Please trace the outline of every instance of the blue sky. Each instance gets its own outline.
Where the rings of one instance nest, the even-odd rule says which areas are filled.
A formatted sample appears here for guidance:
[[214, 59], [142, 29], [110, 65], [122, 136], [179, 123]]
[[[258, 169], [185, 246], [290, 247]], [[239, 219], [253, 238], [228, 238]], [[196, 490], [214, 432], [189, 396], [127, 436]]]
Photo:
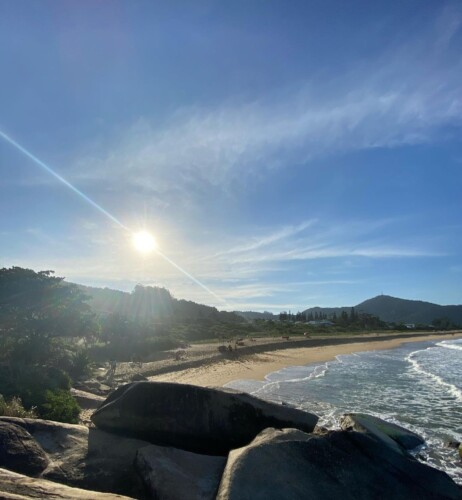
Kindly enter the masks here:
[[[176, 296], [227, 309], [293, 311], [311, 306], [352, 305], [380, 293], [447, 304], [462, 303], [462, 7], [459, 1], [306, 1], [160, 2], [150, 1], [72, 2], [0, 1], [0, 62], [2, 70], [0, 101], [0, 131], [20, 144], [131, 230], [127, 232], [0, 136], [0, 265], [52, 270], [74, 282], [130, 290], [137, 283], [164, 285]], [[161, 252], [219, 296], [220, 301], [156, 253], [144, 257], [133, 250], [130, 232], [146, 227], [156, 236]]]

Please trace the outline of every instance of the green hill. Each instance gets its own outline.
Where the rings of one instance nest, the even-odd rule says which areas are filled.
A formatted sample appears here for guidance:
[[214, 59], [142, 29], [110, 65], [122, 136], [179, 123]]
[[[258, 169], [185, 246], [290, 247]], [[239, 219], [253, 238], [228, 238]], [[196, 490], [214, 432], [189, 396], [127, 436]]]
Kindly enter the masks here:
[[[374, 315], [387, 322], [394, 323], [430, 324], [434, 320], [440, 318], [446, 318], [456, 324], [462, 324], [462, 305], [450, 305], [444, 306], [428, 302], [397, 298], [385, 295], [382, 295], [369, 299], [354, 306], [356, 312], [361, 312]], [[323, 313], [330, 317], [335, 313], [339, 316], [344, 310], [350, 312], [351, 306], [346, 307], [328, 308], [317, 307], [306, 309], [303, 313], [308, 314]]]

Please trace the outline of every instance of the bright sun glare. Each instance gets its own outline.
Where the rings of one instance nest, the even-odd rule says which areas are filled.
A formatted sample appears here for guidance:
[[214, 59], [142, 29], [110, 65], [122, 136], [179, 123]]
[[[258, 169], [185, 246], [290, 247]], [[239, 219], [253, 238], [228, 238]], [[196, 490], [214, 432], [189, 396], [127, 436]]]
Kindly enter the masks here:
[[157, 248], [157, 244], [153, 236], [149, 232], [145, 231], [141, 231], [134, 233], [132, 237], [132, 241], [134, 246], [137, 251], [143, 254], [147, 254], [151, 252]]

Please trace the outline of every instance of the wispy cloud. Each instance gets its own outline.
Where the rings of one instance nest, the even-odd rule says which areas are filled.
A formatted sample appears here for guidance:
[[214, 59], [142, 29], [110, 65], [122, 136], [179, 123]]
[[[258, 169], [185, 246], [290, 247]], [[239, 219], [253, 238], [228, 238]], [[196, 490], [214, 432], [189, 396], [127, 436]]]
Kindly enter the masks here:
[[213, 257], [217, 257], [223, 255], [227, 255], [246, 252], [259, 249], [276, 243], [282, 240], [284, 241], [304, 231], [315, 223], [315, 220], [310, 220], [295, 226], [288, 226], [278, 229], [271, 233], [258, 237], [252, 237], [250, 243], [236, 246], [218, 253]]
[[375, 60], [333, 79], [320, 89], [313, 81], [302, 84], [297, 92], [282, 89], [278, 92], [252, 102], [233, 101], [213, 108], [199, 107], [178, 110], [166, 123], [154, 125], [148, 118], [141, 118], [121, 135], [108, 151], [100, 151], [80, 159], [74, 166], [74, 177], [82, 181], [103, 181], [149, 191], [161, 203], [168, 203], [180, 196], [190, 198], [203, 195], [211, 188], [228, 190], [242, 179], [255, 179], [272, 169], [308, 162], [314, 158], [353, 150], [421, 143], [434, 140], [440, 127], [462, 123], [462, 102], [460, 88], [461, 58], [442, 57], [442, 52], [459, 40], [460, 15], [458, 11], [450, 15], [445, 11], [430, 31], [399, 46], [391, 46]]
[[424, 243], [419, 244], [415, 242], [409, 243], [402, 239], [397, 243], [390, 243], [382, 234], [386, 226], [393, 227], [399, 222], [392, 219], [379, 219], [377, 220], [356, 220], [328, 225], [320, 221], [313, 221], [297, 226], [288, 226], [261, 236], [254, 245], [237, 245], [226, 251], [218, 252], [207, 260], [219, 263], [223, 268], [230, 264], [234, 266], [249, 266], [262, 265], [326, 259], [362, 257], [372, 259], [426, 257], [433, 257], [445, 255], [445, 253], [430, 246], [428, 240]]

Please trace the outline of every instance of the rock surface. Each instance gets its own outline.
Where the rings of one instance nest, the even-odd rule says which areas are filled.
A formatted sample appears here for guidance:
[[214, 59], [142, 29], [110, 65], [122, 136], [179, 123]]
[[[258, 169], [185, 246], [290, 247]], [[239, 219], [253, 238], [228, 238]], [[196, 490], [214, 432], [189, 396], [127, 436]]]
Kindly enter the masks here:
[[102, 396], [106, 396], [111, 390], [111, 387], [101, 381], [94, 379], [90, 379], [83, 381], [79, 381], [74, 384], [75, 388], [82, 391]]
[[351, 413], [343, 416], [340, 423], [342, 429], [346, 430], [351, 429], [360, 432], [366, 432], [371, 434], [385, 442], [387, 442], [391, 439], [405, 450], [410, 450], [425, 443], [424, 439], [415, 433], [395, 424], [387, 422], [377, 417], [365, 414]]
[[49, 463], [48, 457], [41, 447], [29, 433], [24, 428], [13, 423], [5, 422], [0, 421], [0, 467], [34, 476], [38, 475], [46, 469]]
[[350, 431], [335, 431], [322, 436], [310, 435], [294, 429], [265, 429], [249, 446], [230, 452], [217, 496], [217, 500], [293, 500], [297, 499], [326, 500], [348, 499], [355, 500], [386, 499], [400, 500], [461, 499], [460, 491], [457, 485], [444, 473], [421, 463], [387, 446], [383, 446], [380, 441], [367, 434]]
[[66, 424], [37, 419], [22, 419], [10, 417], [0, 417], [0, 422], [14, 423], [29, 432], [50, 458], [50, 463], [40, 477], [71, 486], [98, 491], [110, 492], [138, 498], [144, 498], [144, 486], [135, 469], [134, 462], [138, 449], [151, 444], [140, 440], [125, 438], [96, 429], [89, 429], [84, 426]]
[[105, 398], [101, 396], [84, 391], [72, 388], [71, 393], [74, 398], [82, 409], [95, 409], [99, 407], [104, 402]]
[[65, 500], [128, 500], [129, 497], [97, 492], [70, 487], [42, 479], [32, 478], [3, 469], [0, 469], [0, 499], [21, 500], [40, 499]]
[[156, 498], [160, 500], [214, 500], [217, 492], [226, 462], [226, 457], [201, 455], [175, 448], [152, 445], [139, 450], [136, 459], [136, 466], [152, 498]]
[[184, 384], [155, 382], [137, 382], [119, 387], [109, 396], [106, 401], [92, 416], [92, 421], [98, 428], [150, 441], [156, 444], [172, 446], [194, 452], [210, 454], [225, 454], [231, 449], [243, 446], [248, 443], [262, 430], [268, 427], [282, 428], [291, 427], [310, 432], [315, 428], [318, 417], [310, 413], [264, 401], [247, 394], [223, 389], [207, 388]]

